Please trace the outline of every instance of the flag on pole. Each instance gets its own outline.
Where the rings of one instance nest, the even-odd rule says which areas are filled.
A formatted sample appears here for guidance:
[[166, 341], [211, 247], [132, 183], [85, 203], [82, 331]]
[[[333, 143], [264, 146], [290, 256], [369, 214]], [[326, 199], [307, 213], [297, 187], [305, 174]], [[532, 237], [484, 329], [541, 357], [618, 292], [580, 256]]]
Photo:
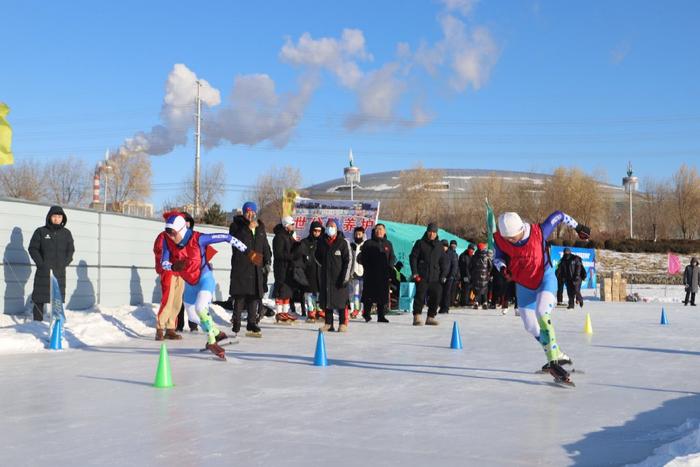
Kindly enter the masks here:
[[486, 210], [486, 221], [487, 241], [489, 250], [495, 250], [495, 246], [494, 242], [493, 235], [496, 230], [496, 222], [494, 213], [492, 208], [489, 204], [487, 199], [485, 200]]
[[13, 164], [14, 160], [12, 150], [11, 152], [12, 129], [6, 119], [6, 117], [10, 111], [9, 107], [4, 103], [0, 101], [0, 165], [8, 165]]
[[680, 258], [676, 255], [674, 255], [669, 252], [668, 255], [668, 265], [667, 272], [670, 276], [681, 272], [681, 262]]
[[284, 191], [282, 203], [282, 217], [288, 216], [292, 216], [294, 213], [294, 204], [298, 194], [294, 189], [285, 189]]

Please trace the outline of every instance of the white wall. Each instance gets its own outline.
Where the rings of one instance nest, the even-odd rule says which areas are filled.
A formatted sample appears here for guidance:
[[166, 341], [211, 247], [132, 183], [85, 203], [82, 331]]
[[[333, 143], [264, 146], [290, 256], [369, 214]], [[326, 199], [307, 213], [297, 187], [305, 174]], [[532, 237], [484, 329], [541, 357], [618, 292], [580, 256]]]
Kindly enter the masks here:
[[[146, 219], [111, 213], [102, 213], [86, 209], [64, 209], [67, 217], [66, 227], [72, 232], [75, 245], [74, 261], [67, 269], [66, 304], [69, 309], [87, 309], [97, 303], [106, 306], [131, 305], [160, 301], [160, 289], [154, 267], [153, 242], [165, 225], [162, 221]], [[4, 221], [0, 227], [0, 246], [2, 250], [3, 264], [0, 282], [3, 298], [0, 313], [11, 314], [22, 313], [28, 307], [32, 290], [35, 268], [27, 251], [28, 244], [35, 229], [44, 225], [50, 205], [0, 198], [0, 216]], [[231, 249], [228, 244], [213, 245], [218, 252], [212, 261], [217, 282], [216, 300], [226, 299], [228, 295]], [[208, 233], [229, 231], [224, 227], [197, 226], [197, 230]]]

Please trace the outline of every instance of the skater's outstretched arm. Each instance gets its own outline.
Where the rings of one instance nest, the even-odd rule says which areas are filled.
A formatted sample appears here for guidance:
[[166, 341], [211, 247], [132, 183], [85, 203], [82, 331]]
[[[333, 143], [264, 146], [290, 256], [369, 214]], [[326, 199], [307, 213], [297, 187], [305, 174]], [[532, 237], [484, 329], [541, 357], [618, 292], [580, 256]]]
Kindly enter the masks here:
[[540, 225], [543, 234], [543, 238], [547, 239], [559, 224], [563, 223], [569, 227], [575, 229], [581, 239], [586, 239], [590, 238], [590, 228], [582, 224], [580, 224], [572, 217], [560, 211], [555, 211]]

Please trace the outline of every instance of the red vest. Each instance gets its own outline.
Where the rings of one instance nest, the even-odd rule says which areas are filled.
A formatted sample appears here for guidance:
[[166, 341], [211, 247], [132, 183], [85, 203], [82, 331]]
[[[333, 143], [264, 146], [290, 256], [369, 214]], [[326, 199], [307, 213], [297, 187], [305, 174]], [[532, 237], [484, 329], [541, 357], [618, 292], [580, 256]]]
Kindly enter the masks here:
[[494, 233], [494, 240], [499, 249], [509, 257], [508, 268], [515, 282], [529, 289], [537, 289], [541, 284], [544, 276], [545, 264], [545, 254], [542, 230], [539, 224], [531, 224], [530, 235], [525, 244], [521, 246], [516, 246], [504, 239], [498, 232]]
[[202, 269], [206, 266], [216, 253], [215, 249], [209, 245], [202, 251], [199, 244], [200, 232], [193, 231], [190, 239], [183, 249], [179, 250], [184, 253], [186, 261], [185, 268], [179, 273], [186, 282], [192, 285], [196, 285], [199, 281]]
[[185, 259], [185, 249], [179, 249], [175, 243], [170, 239], [163, 230], [157, 237], [154, 243], [155, 266], [157, 274], [162, 274], [166, 273], [178, 275], [180, 274], [172, 271], [164, 271], [161, 266], [163, 251], [163, 241], [165, 240], [167, 250], [169, 251], [171, 263]]

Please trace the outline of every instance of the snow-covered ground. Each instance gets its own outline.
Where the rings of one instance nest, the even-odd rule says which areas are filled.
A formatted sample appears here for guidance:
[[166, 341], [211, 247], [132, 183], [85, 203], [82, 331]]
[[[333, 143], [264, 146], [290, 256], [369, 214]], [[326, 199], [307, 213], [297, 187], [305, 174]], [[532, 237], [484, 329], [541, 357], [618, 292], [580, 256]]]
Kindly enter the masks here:
[[[220, 362], [197, 350], [205, 343], [203, 334], [186, 332], [183, 341], [167, 342], [175, 387], [167, 390], [152, 388], [160, 343], [153, 341], [153, 308], [149, 305], [67, 313], [63, 352], [43, 349], [47, 324], [25, 322], [4, 316], [0, 320], [0, 366], [2, 373], [0, 416], [0, 465], [513, 465], [699, 465], [700, 455], [700, 383], [695, 375], [700, 355], [700, 309], [664, 303], [670, 325], [659, 325], [661, 303], [601, 303], [592, 298], [583, 309], [554, 311], [558, 340], [584, 374], [574, 373], [575, 390], [552, 386], [549, 376], [533, 374], [544, 362], [543, 353], [512, 313], [458, 309], [440, 317], [439, 327], [412, 327], [409, 315], [391, 316], [391, 324], [352, 322], [348, 334], [330, 333], [325, 337], [330, 366], [321, 369], [312, 365], [317, 336], [316, 326], [301, 323], [293, 326], [263, 325], [263, 339], [242, 337], [237, 345], [227, 347], [228, 362]], [[449, 350], [452, 322], [460, 324], [464, 350]], [[594, 334], [588, 338], [583, 332], [585, 312], [591, 312]], [[224, 329], [229, 315], [217, 307], [216, 320]]]

